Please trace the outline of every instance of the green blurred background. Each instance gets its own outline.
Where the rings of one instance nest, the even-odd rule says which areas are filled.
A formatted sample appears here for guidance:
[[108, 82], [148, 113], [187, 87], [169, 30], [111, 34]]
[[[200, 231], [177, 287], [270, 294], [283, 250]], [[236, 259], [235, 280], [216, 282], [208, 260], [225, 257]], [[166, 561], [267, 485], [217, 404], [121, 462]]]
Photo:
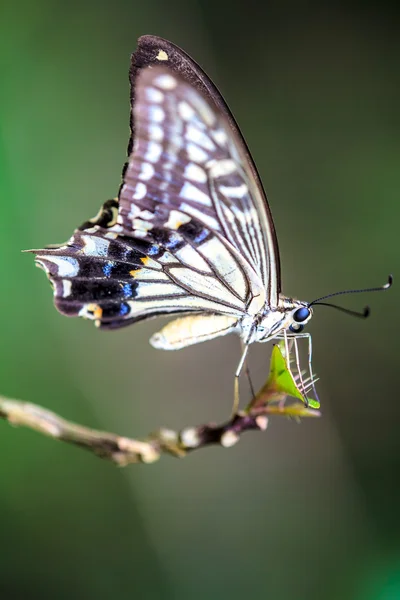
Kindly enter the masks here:
[[[128, 60], [139, 36], [150, 32], [167, 38], [184, 48], [203, 66], [223, 91], [249, 143], [266, 188], [279, 235], [285, 292], [307, 300], [339, 289], [383, 284], [391, 271], [396, 283], [389, 293], [346, 298], [344, 305], [356, 309], [372, 304], [371, 320], [363, 322], [325, 308], [317, 309], [311, 325], [323, 418], [298, 424], [275, 418], [264, 435], [248, 435], [230, 451], [211, 447], [180, 461], [167, 457], [152, 466], [140, 465], [121, 470], [80, 450], [0, 422], [0, 598], [175, 599], [230, 598], [390, 600], [400, 597], [399, 360], [399, 235], [400, 97], [398, 13], [395, 3], [242, 2], [215, 0], [56, 2], [1, 2], [0, 15], [1, 80], [0, 111], [0, 246], [1, 298], [0, 392], [6, 395], [37, 402], [77, 422], [138, 437], [161, 425], [177, 428], [227, 416], [232, 402], [232, 375], [239, 356], [239, 342], [234, 336], [172, 354], [151, 349], [148, 339], [161, 323], [153, 321], [112, 333], [99, 332], [89, 322], [64, 318], [53, 309], [50, 285], [22, 249], [63, 241], [117, 191], [128, 138]], [[267, 375], [270, 347], [262, 345], [251, 349], [250, 363], [255, 382], [260, 385]]]

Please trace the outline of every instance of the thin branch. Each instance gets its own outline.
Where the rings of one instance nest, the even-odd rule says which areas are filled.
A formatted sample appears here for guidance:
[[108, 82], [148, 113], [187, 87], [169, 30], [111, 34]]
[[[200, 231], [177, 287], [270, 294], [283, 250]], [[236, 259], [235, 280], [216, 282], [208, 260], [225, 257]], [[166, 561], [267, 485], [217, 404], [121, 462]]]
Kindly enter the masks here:
[[38, 405], [0, 396], [0, 417], [8, 421], [11, 425], [27, 427], [37, 431], [49, 437], [80, 446], [92, 452], [102, 458], [108, 459], [121, 466], [138, 462], [153, 462], [159, 458], [159, 454], [153, 447], [151, 443], [131, 439], [111, 433], [91, 429], [66, 420], [55, 413]]
[[283, 407], [271, 404], [252, 413], [240, 412], [222, 425], [209, 424], [185, 428], [178, 432], [163, 427], [144, 440], [138, 440], [107, 432], [91, 429], [66, 420], [51, 411], [34, 404], [7, 398], [0, 396], [0, 416], [14, 426], [23, 426], [37, 431], [49, 437], [85, 448], [101, 458], [109, 460], [120, 466], [141, 462], [146, 463], [156, 462], [164, 452], [176, 457], [183, 457], [189, 452], [212, 444], [229, 447], [237, 443], [244, 432], [253, 430], [264, 431], [267, 427], [269, 415], [284, 415], [294, 417], [319, 416], [319, 411], [308, 409], [299, 404]]

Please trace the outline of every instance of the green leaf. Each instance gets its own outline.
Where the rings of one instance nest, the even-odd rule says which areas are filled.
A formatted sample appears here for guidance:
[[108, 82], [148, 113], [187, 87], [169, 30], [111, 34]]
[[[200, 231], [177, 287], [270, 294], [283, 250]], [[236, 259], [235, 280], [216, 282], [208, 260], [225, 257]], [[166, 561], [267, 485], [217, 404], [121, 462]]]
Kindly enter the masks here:
[[287, 396], [291, 396], [305, 402], [303, 395], [301, 394], [291, 373], [287, 367], [286, 359], [283, 355], [279, 345], [274, 345], [272, 351], [270, 367], [270, 373], [264, 388], [280, 395]]
[[302, 403], [297, 402], [292, 404], [281, 406], [278, 404], [274, 404], [268, 405], [268, 409], [267, 414], [272, 415], [285, 416], [291, 418], [298, 419], [306, 417], [318, 417], [321, 415], [320, 411], [308, 408]]
[[273, 401], [278, 401], [283, 400], [288, 396], [294, 397], [310, 407], [316, 409], [321, 405], [316, 400], [310, 399], [306, 399], [300, 390], [294, 379], [292, 374], [287, 365], [287, 361], [284, 355], [285, 348], [275, 344], [272, 351], [269, 376], [266, 383], [260, 391], [255, 400], [251, 403], [251, 407], [258, 406]]

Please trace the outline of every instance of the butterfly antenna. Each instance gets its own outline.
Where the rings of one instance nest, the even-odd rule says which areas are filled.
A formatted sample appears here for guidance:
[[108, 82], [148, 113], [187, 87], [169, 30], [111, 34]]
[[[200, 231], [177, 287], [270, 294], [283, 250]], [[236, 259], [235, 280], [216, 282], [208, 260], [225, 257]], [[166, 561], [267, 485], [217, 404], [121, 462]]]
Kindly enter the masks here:
[[365, 319], [369, 317], [371, 312], [369, 306], [365, 306], [362, 312], [351, 310], [335, 304], [331, 303], [320, 302], [316, 305], [320, 305], [332, 307], [344, 313], [358, 318]]
[[382, 286], [379, 287], [339, 291], [316, 299], [307, 306], [317, 305], [321, 305], [328, 306], [335, 308], [340, 311], [355, 317], [366, 319], [370, 314], [370, 309], [367, 305], [362, 312], [354, 311], [331, 303], [321, 302], [324, 300], [335, 296], [347, 294], [361, 293], [368, 292], [374, 292], [383, 291], [388, 289], [392, 286], [393, 280], [393, 276], [389, 274], [388, 278], [388, 282]]

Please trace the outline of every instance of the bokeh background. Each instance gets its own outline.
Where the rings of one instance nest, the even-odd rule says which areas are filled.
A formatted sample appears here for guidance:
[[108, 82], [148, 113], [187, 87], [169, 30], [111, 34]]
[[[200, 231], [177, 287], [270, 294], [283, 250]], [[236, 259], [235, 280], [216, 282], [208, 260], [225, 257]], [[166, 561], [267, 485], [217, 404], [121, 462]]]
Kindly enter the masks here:
[[[276, 600], [386, 600], [400, 598], [399, 309], [399, 261], [400, 125], [399, 26], [396, 3], [244, 2], [213, 0], [59, 2], [1, 2], [0, 51], [0, 235], [0, 393], [44, 405], [74, 421], [131, 436], [141, 436], [161, 425], [176, 428], [227, 417], [232, 401], [232, 375], [239, 356], [239, 342], [233, 336], [173, 354], [152, 350], [147, 340], [161, 323], [153, 321], [112, 333], [100, 332], [88, 322], [61, 317], [52, 307], [52, 293], [43, 273], [34, 268], [32, 256], [19, 251], [65, 240], [76, 226], [96, 213], [102, 202], [117, 192], [128, 139], [128, 60], [140, 34], [154, 33], [172, 40], [191, 54], [213, 78], [226, 97], [248, 141], [265, 184], [279, 235], [285, 293], [309, 300], [334, 290], [383, 284], [391, 271], [396, 283], [389, 293], [343, 298], [343, 304], [357, 310], [370, 302], [373, 313], [366, 323], [325, 308], [316, 309], [310, 328], [314, 342], [314, 366], [320, 377], [323, 418], [301, 423], [273, 418], [265, 435], [247, 435], [233, 449], [208, 448], [181, 461], [166, 457], [155, 464], [119, 469], [82, 451], [0, 422], [0, 597], [4, 599], [138, 599], [269, 598]], [[270, 349], [265, 345], [251, 349], [250, 366], [257, 386], [267, 375]]]

